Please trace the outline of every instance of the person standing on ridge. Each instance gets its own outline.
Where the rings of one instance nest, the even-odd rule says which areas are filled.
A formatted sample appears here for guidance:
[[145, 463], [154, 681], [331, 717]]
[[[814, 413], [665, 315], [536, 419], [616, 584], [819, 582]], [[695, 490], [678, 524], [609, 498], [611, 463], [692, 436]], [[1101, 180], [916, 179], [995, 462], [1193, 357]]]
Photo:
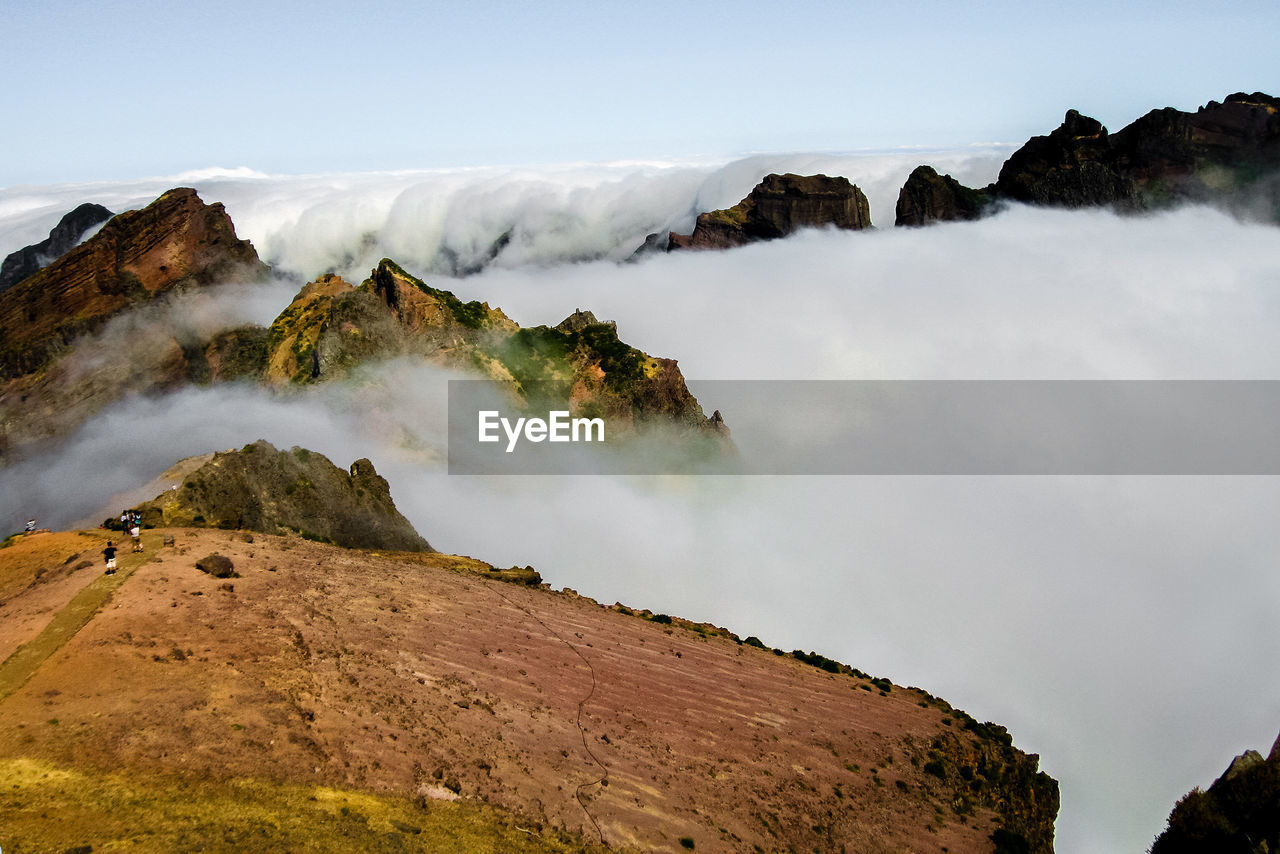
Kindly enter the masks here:
[[114, 575], [116, 571], [116, 549], [112, 541], [108, 541], [106, 548], [103, 551], [106, 566], [105, 575]]

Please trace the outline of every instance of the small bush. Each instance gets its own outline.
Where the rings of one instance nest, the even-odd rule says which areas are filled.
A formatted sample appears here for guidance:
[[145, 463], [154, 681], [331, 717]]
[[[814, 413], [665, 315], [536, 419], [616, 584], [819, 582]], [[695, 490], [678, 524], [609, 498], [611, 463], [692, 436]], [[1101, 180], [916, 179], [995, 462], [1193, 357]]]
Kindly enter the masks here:
[[690, 837], [680, 837], [679, 842], [683, 848], [691, 850], [695, 849], [695, 841]]

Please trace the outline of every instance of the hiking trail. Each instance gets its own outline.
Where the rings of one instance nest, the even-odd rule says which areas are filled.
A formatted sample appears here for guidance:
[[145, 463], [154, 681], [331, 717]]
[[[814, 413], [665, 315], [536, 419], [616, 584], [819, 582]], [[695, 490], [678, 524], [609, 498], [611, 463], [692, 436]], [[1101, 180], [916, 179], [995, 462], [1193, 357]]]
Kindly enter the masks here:
[[56, 614], [36, 637], [21, 646], [0, 664], [0, 703], [24, 685], [47, 659], [60, 649], [99, 612], [125, 580], [155, 552], [160, 535], [143, 532], [142, 541], [144, 550], [139, 553], [126, 553], [127, 545], [120, 549], [121, 556], [117, 560], [117, 572], [113, 575], [100, 574], [83, 588]]

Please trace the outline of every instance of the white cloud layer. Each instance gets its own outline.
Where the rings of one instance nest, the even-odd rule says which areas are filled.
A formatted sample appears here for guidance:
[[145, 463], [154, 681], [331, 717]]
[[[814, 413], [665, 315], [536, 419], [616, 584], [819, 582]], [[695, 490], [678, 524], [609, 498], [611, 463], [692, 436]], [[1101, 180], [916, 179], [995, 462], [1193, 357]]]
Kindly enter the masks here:
[[[712, 621], [783, 648], [803, 647], [938, 694], [981, 718], [1001, 722], [1063, 785], [1058, 851], [1145, 851], [1179, 795], [1211, 781], [1237, 752], [1269, 745], [1280, 725], [1280, 686], [1274, 677], [1280, 595], [1280, 480], [1270, 477], [465, 478], [442, 474], [444, 375], [402, 360], [377, 370], [362, 384], [281, 397], [242, 387], [195, 390], [114, 406], [59, 453], [0, 472], [0, 519], [16, 527], [30, 511], [53, 523], [67, 522], [163, 470], [177, 458], [259, 439], [314, 448], [343, 466], [367, 455], [390, 481], [397, 504], [435, 546], [503, 564], [534, 564], [550, 582], [599, 598]], [[300, 179], [218, 178], [201, 195], [226, 201], [239, 229], [268, 257], [305, 276], [330, 266], [357, 271], [385, 253], [417, 271], [430, 266], [440, 246], [482, 248], [506, 227], [520, 231], [493, 269], [444, 286], [502, 307], [521, 324], [556, 323], [578, 306], [617, 321], [622, 339], [656, 355], [677, 357], [696, 394], [698, 379], [1279, 379], [1280, 232], [1199, 208], [1140, 218], [1015, 208], [979, 223], [858, 234], [815, 232], [730, 252], [671, 254], [628, 265], [557, 260], [624, 257], [647, 229], [689, 226], [694, 209], [735, 202], [767, 170], [842, 172], [819, 159], [708, 165]], [[893, 220], [884, 200], [922, 155], [896, 155], [863, 164], [852, 180], [874, 190], [873, 217], [884, 227]], [[0, 233], [6, 242], [39, 217], [40, 204], [0, 192]], [[990, 180], [964, 153], [932, 160], [971, 185]], [[45, 208], [70, 209], [82, 188], [40, 190]], [[101, 189], [104, 197], [144, 193], [133, 187]]]
[[166, 190], [182, 184], [195, 187], [206, 201], [224, 201], [241, 237], [251, 238], [262, 257], [274, 266], [308, 279], [331, 269], [359, 282], [381, 257], [391, 256], [408, 268], [439, 274], [466, 271], [488, 261], [498, 241], [508, 241], [493, 263], [500, 269], [629, 256], [650, 232], [691, 231], [697, 212], [736, 205], [768, 172], [822, 173], [846, 176], [868, 195], [875, 224], [892, 227], [898, 191], [913, 167], [925, 161], [978, 187], [993, 180], [1008, 147], [977, 146], [962, 152], [901, 151], [875, 155], [763, 155], [727, 162], [634, 162], [535, 168], [494, 168], [314, 176], [267, 176], [245, 168], [200, 170], [124, 184], [93, 184], [0, 188], [0, 254], [42, 240], [61, 215], [83, 201], [96, 201], [117, 212], [143, 206]]

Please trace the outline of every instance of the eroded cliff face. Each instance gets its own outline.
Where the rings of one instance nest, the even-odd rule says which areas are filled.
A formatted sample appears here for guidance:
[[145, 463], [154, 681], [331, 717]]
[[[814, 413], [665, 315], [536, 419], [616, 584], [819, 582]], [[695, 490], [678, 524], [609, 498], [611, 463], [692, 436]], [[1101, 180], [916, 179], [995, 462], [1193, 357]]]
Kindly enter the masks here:
[[369, 459], [360, 459], [344, 472], [323, 455], [300, 448], [281, 451], [262, 439], [239, 450], [219, 453], [185, 478], [179, 487], [139, 506], [145, 525], [160, 527], [205, 527], [255, 531], [270, 534], [295, 532], [311, 539], [347, 547], [431, 552], [431, 547], [395, 507], [387, 481], [378, 475]]
[[667, 249], [720, 249], [784, 237], [801, 228], [831, 226], [842, 229], [857, 230], [871, 227], [869, 205], [862, 191], [843, 177], [829, 177], [824, 175], [802, 176], [789, 174], [769, 174], [737, 205], [731, 208], [699, 214], [692, 235], [669, 234]]
[[[103, 407], [125, 394], [169, 389], [209, 376], [211, 362], [201, 347], [162, 330], [149, 328], [145, 334], [123, 334], [116, 347], [97, 339], [109, 321], [184, 289], [264, 279], [268, 271], [249, 242], [238, 238], [222, 204], [206, 205], [191, 188], [170, 190], [146, 208], [115, 216], [95, 235], [0, 295], [0, 463], [8, 460], [15, 447], [64, 434]], [[237, 348], [229, 347], [214, 359], [221, 365]]]
[[1059, 127], [1046, 136], [1035, 136], [1010, 156], [993, 184], [978, 191], [916, 170], [899, 195], [898, 225], [974, 218], [970, 200], [980, 200], [979, 215], [988, 202], [1004, 200], [1060, 207], [1108, 206], [1123, 211], [1151, 210], [1182, 202], [1214, 203], [1266, 220], [1280, 222], [1280, 99], [1261, 93], [1238, 93], [1189, 113], [1172, 108], [1153, 110], [1113, 135], [1097, 120], [1070, 109]]
[[556, 327], [520, 327], [500, 310], [480, 301], [463, 302], [450, 292], [432, 287], [385, 258], [358, 288], [333, 275], [308, 284], [274, 322], [268, 334], [263, 377], [270, 383], [308, 384], [343, 377], [359, 364], [405, 356], [419, 356], [428, 362], [508, 384], [526, 402], [567, 404], [573, 414], [609, 418], [619, 427], [655, 418], [725, 432], [707, 418], [688, 390], [676, 360], [652, 357], [620, 341], [615, 323], [599, 321], [588, 311], [577, 311]]
[[1070, 207], [1078, 207], [1118, 203], [1128, 207], [1136, 206], [1137, 198], [1132, 183], [1116, 168], [1113, 145], [1106, 128], [1100, 122], [1070, 109], [1060, 126], [1048, 135], [1032, 138], [1005, 161], [995, 185], [995, 195], [1010, 200]]
[[25, 247], [10, 254], [0, 266], [0, 292], [4, 291], [31, 275], [58, 258], [75, 246], [89, 229], [111, 218], [114, 214], [104, 206], [94, 203], [85, 203], [64, 215], [45, 240]]
[[95, 236], [0, 295], [0, 371], [6, 379], [40, 370], [76, 337], [95, 328], [120, 311], [178, 287], [259, 280], [268, 273], [250, 242], [237, 239], [234, 228], [221, 203], [206, 205], [191, 188], [173, 189], [142, 210], [123, 213], [110, 220]]
[[975, 190], [964, 186], [949, 175], [939, 175], [931, 166], [921, 165], [914, 170], [901, 190], [897, 201], [895, 226], [918, 226], [940, 221], [972, 220], [979, 218], [990, 203], [990, 198], [987, 190]]

